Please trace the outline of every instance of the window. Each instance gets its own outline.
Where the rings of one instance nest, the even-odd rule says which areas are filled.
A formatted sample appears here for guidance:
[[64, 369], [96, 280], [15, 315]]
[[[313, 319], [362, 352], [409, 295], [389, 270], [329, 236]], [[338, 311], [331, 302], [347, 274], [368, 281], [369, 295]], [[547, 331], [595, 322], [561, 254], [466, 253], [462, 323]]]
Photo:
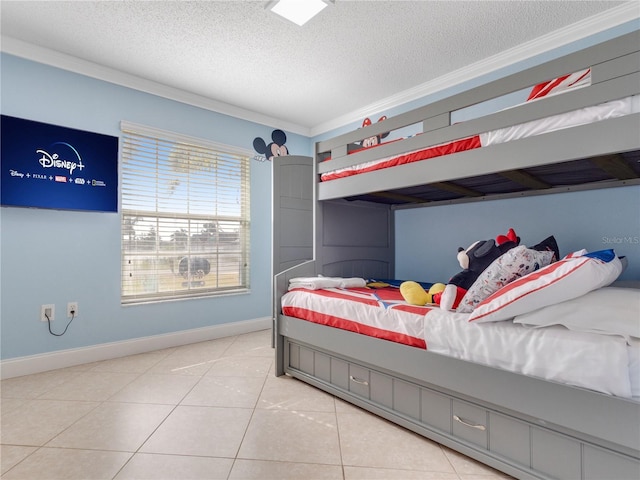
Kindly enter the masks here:
[[121, 209], [122, 274], [121, 293], [122, 304], [247, 291], [249, 287], [249, 240], [250, 236], [249, 193], [249, 155], [237, 149], [129, 123], [122, 122], [121, 170], [122, 178]]

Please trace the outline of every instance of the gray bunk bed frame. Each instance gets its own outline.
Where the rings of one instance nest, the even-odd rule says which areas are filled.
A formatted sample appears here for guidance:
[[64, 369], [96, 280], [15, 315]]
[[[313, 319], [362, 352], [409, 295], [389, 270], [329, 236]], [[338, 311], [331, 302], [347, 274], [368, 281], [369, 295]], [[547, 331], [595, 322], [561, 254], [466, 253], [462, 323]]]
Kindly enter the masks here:
[[[281, 315], [280, 298], [287, 290], [289, 278], [318, 275], [375, 278], [394, 278], [393, 210], [404, 204], [440, 204], [419, 192], [421, 184], [447, 191], [466, 201], [486, 197], [457, 184], [456, 180], [499, 173], [519, 181], [520, 186], [507, 195], [521, 195], [523, 183], [532, 194], [590, 188], [638, 184], [638, 152], [640, 148], [640, 114], [635, 114], [489, 147], [324, 183], [316, 180], [329, 166], [311, 158], [294, 156], [274, 158], [274, 297], [273, 304], [276, 375], [290, 375], [517, 478], [610, 479], [640, 479], [640, 402], [534, 378]], [[317, 159], [331, 151], [331, 167], [341, 167], [442, 142], [640, 93], [640, 32], [636, 31], [401, 115], [315, 145]], [[592, 67], [592, 85], [457, 125], [449, 125], [451, 111], [504, 94], [586, 67]], [[591, 176], [569, 187], [542, 182], [529, 172], [544, 164], [567, 165], [574, 171], [585, 158], [612, 178], [591, 182]], [[349, 145], [361, 139], [422, 121], [425, 134], [347, 156]], [[411, 196], [403, 191], [410, 186]]]

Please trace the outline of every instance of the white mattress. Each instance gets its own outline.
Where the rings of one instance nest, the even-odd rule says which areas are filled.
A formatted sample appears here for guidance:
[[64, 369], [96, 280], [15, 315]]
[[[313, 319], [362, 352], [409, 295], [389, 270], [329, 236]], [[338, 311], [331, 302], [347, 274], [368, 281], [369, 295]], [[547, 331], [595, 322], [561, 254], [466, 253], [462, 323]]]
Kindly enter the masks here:
[[[282, 298], [283, 313], [290, 316], [418, 347], [429, 351], [548, 380], [585, 388], [612, 395], [628, 398], [640, 395], [640, 340], [629, 345], [622, 336], [577, 332], [558, 326], [533, 329], [509, 321], [479, 324], [466, 321], [470, 315], [444, 311], [435, 306], [419, 307], [407, 305], [399, 295], [384, 294], [380, 291], [361, 289], [355, 291], [339, 289], [317, 290], [298, 289], [287, 292]], [[346, 301], [352, 295], [357, 301]]]
[[631, 395], [635, 398], [640, 400], [640, 340], [631, 338], [630, 341], [631, 343], [628, 349], [629, 357], [629, 365], [631, 389]]

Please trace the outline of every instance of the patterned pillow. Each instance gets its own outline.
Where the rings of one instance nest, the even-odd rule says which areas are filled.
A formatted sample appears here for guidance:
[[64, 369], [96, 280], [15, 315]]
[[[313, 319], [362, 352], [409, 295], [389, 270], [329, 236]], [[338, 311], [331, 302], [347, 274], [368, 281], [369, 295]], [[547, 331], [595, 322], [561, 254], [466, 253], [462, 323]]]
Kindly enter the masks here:
[[612, 249], [589, 253], [577, 252], [514, 281], [499, 290], [478, 305], [469, 317], [468, 322], [492, 322], [512, 319], [514, 317], [546, 306], [555, 304], [579, 297], [593, 290], [610, 285], [623, 271], [623, 264]]
[[530, 249], [525, 246], [519, 246], [509, 250], [491, 263], [480, 275], [469, 289], [461, 301], [456, 311], [460, 313], [471, 313], [479, 303], [509, 283], [540, 268], [550, 264], [554, 253], [550, 251], [539, 251]]

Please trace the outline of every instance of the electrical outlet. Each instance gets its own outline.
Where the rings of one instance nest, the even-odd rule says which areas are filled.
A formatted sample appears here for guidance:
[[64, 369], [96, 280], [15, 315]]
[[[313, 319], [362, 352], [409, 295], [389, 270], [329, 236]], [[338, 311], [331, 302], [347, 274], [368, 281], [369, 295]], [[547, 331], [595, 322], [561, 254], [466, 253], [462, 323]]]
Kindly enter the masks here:
[[76, 302], [68, 302], [67, 307], [67, 318], [74, 318], [78, 316], [78, 303]]
[[51, 321], [53, 321], [55, 316], [55, 305], [53, 304], [45, 304], [41, 305], [41, 311], [40, 320], [44, 322]]

